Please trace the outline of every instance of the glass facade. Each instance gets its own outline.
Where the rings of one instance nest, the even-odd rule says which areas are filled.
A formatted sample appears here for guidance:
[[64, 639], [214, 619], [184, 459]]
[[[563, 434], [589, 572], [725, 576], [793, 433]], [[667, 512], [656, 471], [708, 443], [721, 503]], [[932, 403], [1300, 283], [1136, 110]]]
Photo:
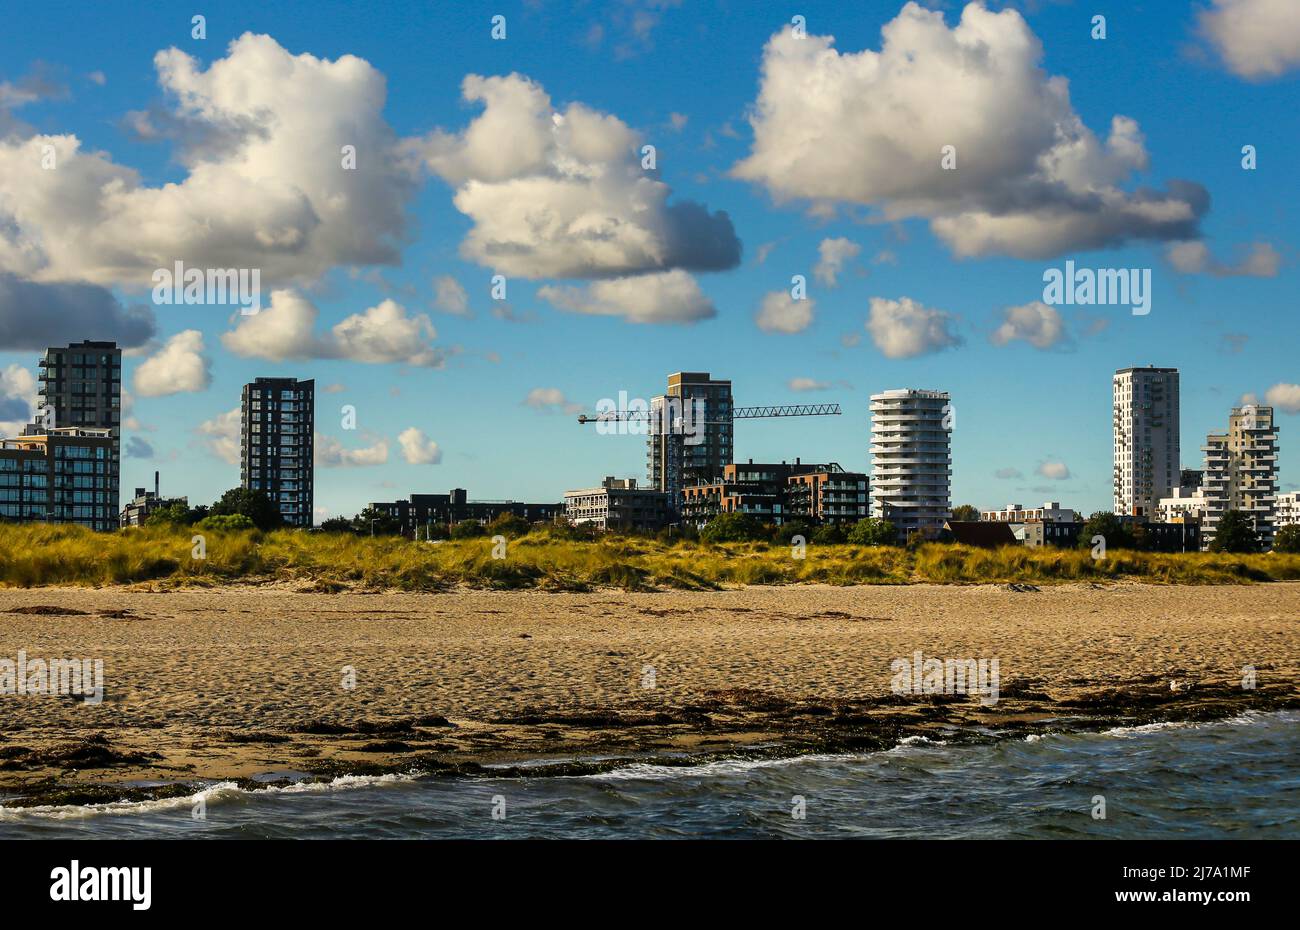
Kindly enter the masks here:
[[259, 378], [243, 387], [241, 403], [241, 483], [244, 488], [263, 491], [277, 506], [287, 525], [309, 527], [313, 525], [314, 381], [288, 378]]

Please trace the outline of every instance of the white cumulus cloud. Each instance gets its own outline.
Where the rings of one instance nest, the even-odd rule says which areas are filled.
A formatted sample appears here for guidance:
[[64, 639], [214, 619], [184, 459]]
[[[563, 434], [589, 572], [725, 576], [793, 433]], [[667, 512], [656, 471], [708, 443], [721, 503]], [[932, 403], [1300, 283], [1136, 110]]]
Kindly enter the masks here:
[[1186, 274], [1196, 274], [1207, 273], [1216, 277], [1276, 277], [1281, 264], [1281, 256], [1272, 245], [1266, 242], [1258, 242], [1250, 245], [1248, 251], [1234, 263], [1225, 263], [1213, 257], [1206, 243], [1198, 239], [1172, 243], [1166, 248], [1166, 254], [1171, 264], [1180, 272]]
[[796, 392], [806, 392], [828, 390], [832, 383], [811, 378], [803, 377], [790, 378], [787, 384], [789, 389]]
[[17, 364], [13, 364], [0, 370], [0, 438], [7, 438], [19, 434], [23, 426], [30, 421], [36, 409], [37, 386], [36, 380], [26, 367]]
[[134, 390], [139, 396], [158, 397], [187, 392], [199, 392], [207, 389], [211, 383], [211, 361], [204, 353], [204, 339], [200, 330], [184, 330], [170, 338], [157, 353], [149, 357], [136, 368], [133, 379]]
[[869, 316], [866, 328], [877, 348], [888, 358], [908, 358], [941, 350], [959, 345], [962, 339], [954, 332], [955, 316], [945, 311], [928, 308], [907, 297], [894, 300], [876, 297], [871, 299]]
[[[751, 118], [755, 141], [750, 155], [733, 167], [733, 175], [763, 185], [777, 201], [804, 200], [822, 214], [842, 203], [876, 206], [887, 220], [920, 217], [960, 256], [1004, 254], [1032, 259], [1111, 245], [1131, 239], [1196, 239], [1198, 222], [1210, 202], [1204, 187], [1185, 181], [1169, 181], [1168, 191], [1125, 187], [1149, 167], [1143, 136], [1135, 120], [1115, 115], [1104, 140], [1093, 133], [1072, 108], [1067, 81], [1042, 70], [1042, 46], [1017, 10], [990, 11], [977, 2], [966, 5], [956, 26], [949, 28], [943, 14], [909, 2], [882, 30], [881, 50], [836, 51], [833, 36], [796, 36], [789, 27], [770, 39], [764, 51], [759, 94]], [[955, 169], [943, 168], [944, 152], [955, 155]]]
[[1036, 472], [1038, 475], [1051, 480], [1067, 480], [1070, 476], [1070, 471], [1066, 463], [1059, 461], [1044, 461], [1038, 465]]
[[429, 439], [423, 431], [414, 427], [410, 427], [399, 434], [398, 440], [404, 459], [411, 464], [437, 464], [441, 462], [442, 454], [440, 447], [437, 443]]
[[531, 390], [522, 403], [527, 406], [537, 410], [552, 412], [561, 410], [566, 413], [579, 413], [582, 409], [582, 405], [569, 401], [560, 389], [552, 387], [547, 388], [539, 387]]
[[617, 316], [633, 323], [693, 323], [716, 316], [717, 311], [711, 300], [705, 295], [692, 275], [680, 270], [598, 281], [582, 287], [546, 285], [538, 289], [538, 296], [560, 309], [583, 314]]
[[541, 86], [518, 73], [502, 77], [466, 76], [461, 87], [465, 101], [483, 105], [483, 111], [461, 133], [435, 132], [415, 146], [430, 169], [456, 188], [453, 204], [474, 223], [460, 250], [465, 257], [511, 276], [530, 278], [604, 278], [675, 269], [716, 270], [734, 267], [740, 260], [740, 245], [726, 212], [710, 213], [703, 205], [685, 200], [669, 204], [670, 190], [654, 171], [642, 168], [641, 137], [617, 117], [574, 102], [559, 111]]
[[1289, 414], [1295, 414], [1300, 413], [1300, 384], [1288, 383], [1278, 383], [1267, 389], [1265, 396], [1266, 403]]
[[1294, 0], [1214, 0], [1213, 6], [1200, 12], [1198, 24], [1201, 34], [1209, 41], [1232, 73], [1250, 80], [1256, 80], [1277, 77], [1300, 65], [1300, 16]]
[[211, 419], [203, 421], [195, 430], [202, 438], [204, 446], [214, 455], [229, 464], [238, 464], [240, 460], [241, 409], [236, 407]]
[[813, 321], [815, 302], [812, 298], [795, 299], [787, 290], [768, 292], [763, 298], [755, 317], [756, 324], [762, 331], [789, 334], [796, 334], [806, 329]]
[[[207, 67], [177, 47], [157, 52], [153, 62], [169, 108], [148, 114], [144, 122], [175, 141], [175, 156], [185, 172], [177, 182], [148, 187], [135, 169], [117, 163], [105, 152], [89, 149], [73, 134], [37, 134], [0, 140], [0, 269], [43, 281], [80, 280], [99, 284], [144, 285], [155, 268], [170, 268], [178, 258], [194, 268], [259, 268], [265, 280], [315, 279], [336, 264], [396, 264], [405, 231], [405, 208], [418, 180], [418, 165], [399, 150], [399, 141], [382, 116], [386, 93], [384, 75], [352, 54], [333, 60], [289, 52], [268, 36], [245, 33]], [[58, 170], [43, 170], [41, 154], [47, 144], [55, 150]], [[356, 148], [359, 170], [343, 169], [344, 146]]]
[[447, 353], [431, 344], [437, 333], [427, 314], [408, 315], [403, 306], [389, 298], [359, 314], [350, 315], [323, 334], [315, 332], [319, 310], [299, 292], [285, 289], [272, 292], [270, 304], [258, 313], [240, 317], [235, 329], [222, 335], [223, 345], [237, 355], [278, 361], [289, 359], [342, 359], [368, 363], [398, 363], [418, 367], [443, 367]]
[[824, 239], [819, 245], [819, 260], [814, 267], [814, 276], [817, 281], [827, 287], [836, 287], [839, 275], [846, 264], [860, 254], [861, 248], [858, 244], [844, 237]]
[[317, 433], [314, 436], [314, 460], [317, 467], [331, 468], [336, 467], [360, 467], [380, 465], [386, 463], [388, 456], [388, 443], [384, 440], [378, 440], [372, 446], [349, 450], [333, 437]]
[[434, 301], [438, 308], [450, 314], [460, 316], [470, 316], [468, 295], [464, 287], [451, 275], [438, 276], [434, 281], [435, 296]]
[[991, 334], [990, 339], [993, 344], [1002, 346], [1014, 340], [1023, 340], [1041, 351], [1069, 341], [1064, 322], [1059, 312], [1054, 308], [1040, 301], [1034, 301], [1020, 306], [1010, 307], [1005, 310], [1002, 324]]

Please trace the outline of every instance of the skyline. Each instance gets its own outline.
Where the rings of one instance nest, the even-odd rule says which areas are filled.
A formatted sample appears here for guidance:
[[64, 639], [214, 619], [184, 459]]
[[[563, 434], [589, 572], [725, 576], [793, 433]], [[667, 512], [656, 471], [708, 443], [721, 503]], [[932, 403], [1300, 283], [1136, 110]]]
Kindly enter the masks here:
[[[1073, 240], [978, 231], [995, 204], [964, 212], [933, 176], [911, 170], [909, 137], [892, 137], [902, 156], [883, 167], [870, 138], [838, 138], [852, 169], [841, 178], [800, 144], [781, 93], [807, 79], [812, 44], [854, 91], [864, 50], [880, 51], [882, 25], [912, 28], [923, 74], [944, 75], [963, 12], [886, 4], [861, 13], [803, 3], [809, 47], [789, 44], [786, 9], [730, 17], [726, 5], [617, 3], [606, 9], [503, 3], [414, 16], [409, 6], [357, 14], [327, 8], [306, 16], [236, 4], [207, 15], [205, 40], [190, 38], [190, 10], [124, 14], [120, 4], [76, 13], [85, 29], [51, 33], [68, 13], [27, 9], [0, 50], [0, 210], [0, 389], [0, 431], [14, 436], [43, 346], [108, 337], [139, 346], [122, 367], [132, 402], [123, 431], [122, 488], [141, 486], [159, 468], [165, 490], [205, 503], [238, 483], [238, 467], [216, 453], [238, 434], [238, 387], [261, 376], [318, 381], [317, 518], [356, 513], [367, 503], [464, 486], [476, 497], [551, 501], [609, 475], [644, 478], [644, 436], [601, 436], [575, 422], [603, 397], [660, 395], [668, 372], [699, 370], [733, 382], [737, 405], [839, 401], [844, 416], [738, 424], [734, 459], [838, 461], [845, 469], [871, 471], [869, 395], [901, 387], [949, 392], [955, 405], [953, 501], [985, 508], [1055, 499], [1084, 512], [1111, 509], [1111, 374], [1149, 364], [1181, 370], [1183, 467], [1201, 468], [1203, 436], [1222, 428], [1231, 407], [1276, 391], [1283, 493], [1300, 487], [1300, 467], [1286, 451], [1300, 401], [1295, 365], [1294, 248], [1284, 228], [1297, 196], [1284, 157], [1296, 133], [1294, 61], [1277, 75], [1238, 74], [1192, 6], [1174, 29], [1166, 12], [1108, 10], [1107, 39], [1089, 37], [1091, 11], [1072, 5], [968, 15], [1008, 67], [1010, 86], [973, 74], [966, 109], [941, 114], [958, 130], [956, 175], [966, 197], [1023, 198], [1037, 190], [978, 177], [994, 91], [1023, 90], [1009, 143], [986, 150], [994, 162], [1047, 126], [1074, 126], [1086, 150], [1075, 170], [1122, 193], [1119, 209], [1051, 199], [1017, 223], [1064, 215]], [[613, 256], [572, 234], [529, 239], [492, 198], [536, 196], [552, 210], [555, 176], [493, 158], [541, 139], [552, 159], [583, 153], [608, 170], [606, 187], [574, 181], [580, 202], [615, 224]], [[263, 311], [150, 303], [151, 271], [181, 262], [193, 267], [256, 267], [262, 274]], [[1135, 316], [1127, 306], [1058, 306], [1056, 319], [1038, 309], [1046, 272], [1077, 267], [1146, 270], [1150, 313]], [[336, 164], [342, 126], [366, 125], [357, 156], [366, 197], [332, 217], [320, 163]], [[612, 170], [633, 139], [657, 145], [656, 188]], [[232, 104], [258, 67], [278, 75], [266, 122]], [[300, 197], [265, 205], [241, 199], [251, 164]], [[1166, 208], [1183, 204], [1196, 219], [1174, 230], [1140, 221], [1148, 185]], [[22, 165], [34, 141], [71, 133], [57, 145], [63, 165], [40, 176]], [[107, 49], [93, 42], [95, 18], [129, 16], [140, 24]], [[95, 203], [91, 181], [116, 177], [142, 204]], [[526, 130], [553, 111], [565, 114], [568, 136]], [[874, 90], [906, 105], [916, 86], [882, 79]], [[1028, 35], [1042, 43], [1041, 72], [1009, 39]], [[793, 275], [805, 275], [810, 303], [782, 301]], [[183, 188], [204, 209], [188, 216], [164, 199]], [[507, 276], [508, 309], [489, 297], [494, 273]], [[331, 405], [356, 407], [357, 431], [343, 430]], [[507, 39], [490, 39], [490, 15], [507, 16]], [[1243, 171], [1241, 145], [1258, 146], [1258, 167]], [[118, 331], [104, 335], [87, 325], [113, 313]], [[1068, 100], [1053, 92], [1050, 75], [1068, 79]], [[414, 175], [401, 156], [415, 149], [423, 163]], [[228, 238], [190, 228], [198, 215]], [[260, 240], [264, 263], [240, 264]], [[662, 312], [678, 322], [630, 322]]]

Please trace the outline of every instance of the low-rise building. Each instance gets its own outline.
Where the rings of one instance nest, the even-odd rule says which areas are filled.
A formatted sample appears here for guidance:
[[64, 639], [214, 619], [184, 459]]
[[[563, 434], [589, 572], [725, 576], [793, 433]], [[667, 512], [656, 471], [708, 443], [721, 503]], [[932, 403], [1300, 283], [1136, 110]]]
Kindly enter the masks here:
[[161, 497], [159, 490], [159, 474], [156, 470], [154, 491], [150, 491], [145, 488], [138, 487], [134, 489], [135, 497], [124, 506], [120, 514], [119, 523], [121, 527], [142, 526], [153, 512], [179, 504], [188, 508], [188, 498], [184, 496], [165, 498]]
[[[1194, 521], [1172, 523], [1143, 521], [1130, 517], [1120, 517], [1121, 521], [1127, 524], [1137, 539], [1139, 548], [1146, 551], [1173, 552], [1191, 552], [1200, 549], [1200, 525]], [[1036, 522], [1009, 525], [1018, 542], [1028, 547], [1049, 546], [1059, 548], [1075, 548], [1090, 540], [1082, 540], [1085, 523], [1081, 521], [1067, 522]]]
[[681, 493], [681, 520], [700, 527], [721, 513], [740, 513], [750, 515], [762, 523], [779, 525], [794, 519], [817, 523], [850, 523], [865, 518], [869, 512], [869, 479], [866, 474], [846, 472], [836, 463], [803, 463], [797, 457], [794, 462], [756, 463], [752, 460], [725, 465], [720, 480], [684, 486]]
[[819, 524], [852, 524], [869, 517], [869, 476], [864, 473], [845, 472], [838, 464], [831, 463], [825, 469], [789, 475], [786, 482], [786, 512], [789, 519], [800, 519]]
[[994, 548], [1005, 546], [1016, 545], [1019, 541], [1010, 524], [1003, 521], [960, 521], [950, 520], [945, 522], [940, 540], [965, 545], [983, 548]]
[[419, 529], [427, 531], [433, 527], [441, 528], [472, 520], [486, 525], [502, 514], [511, 514], [531, 523], [550, 523], [564, 515], [564, 503], [528, 503], [509, 500], [469, 501], [466, 489], [455, 488], [447, 494], [411, 494], [408, 499], [389, 502], [371, 502], [367, 506], [397, 523], [402, 533], [414, 537]]
[[1193, 489], [1185, 486], [1173, 489], [1173, 495], [1159, 499], [1158, 510], [1161, 522], [1168, 523], [1202, 522], [1206, 513], [1208, 502], [1203, 490], [1199, 486]]
[[1300, 525], [1300, 492], [1290, 492], [1277, 495], [1277, 526]]
[[607, 476], [598, 487], [565, 491], [565, 517], [572, 525], [591, 525], [603, 530], [611, 529], [649, 531], [657, 530], [665, 526], [669, 519], [669, 493], [652, 488], [638, 487], [635, 478], [620, 479]]
[[1139, 548], [1145, 551], [1168, 552], [1195, 552], [1200, 550], [1202, 546], [1201, 524], [1197, 521], [1189, 519], [1177, 522], [1143, 522], [1135, 524], [1134, 531], [1138, 538]]
[[1050, 522], [1079, 522], [1082, 518], [1078, 511], [1068, 508], [1063, 508], [1059, 502], [1046, 502], [1039, 508], [1026, 508], [1017, 503], [1009, 504], [1001, 510], [990, 510], [980, 511], [980, 521], [993, 522], [1024, 523], [1033, 521]]
[[41, 522], [76, 524], [100, 531], [114, 530], [119, 526], [116, 495], [118, 463], [113, 457], [116, 440], [109, 428], [66, 427], [50, 429], [0, 441], [0, 520], [16, 522]]

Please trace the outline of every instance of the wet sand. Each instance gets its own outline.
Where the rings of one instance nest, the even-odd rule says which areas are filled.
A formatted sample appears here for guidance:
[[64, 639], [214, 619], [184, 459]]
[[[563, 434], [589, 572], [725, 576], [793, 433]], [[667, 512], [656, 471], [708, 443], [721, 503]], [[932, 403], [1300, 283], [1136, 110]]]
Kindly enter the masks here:
[[[1300, 582], [1240, 586], [1068, 585], [1019, 590], [1012, 586], [783, 586], [708, 592], [554, 594], [471, 590], [440, 594], [303, 593], [282, 584], [157, 592], [138, 588], [0, 590], [0, 657], [103, 659], [105, 694], [99, 705], [48, 695], [0, 695], [0, 794], [7, 804], [78, 803], [181, 791], [198, 781], [394, 771], [477, 774], [482, 766], [570, 759], [556, 771], [583, 771], [649, 752], [691, 760], [715, 754], [771, 754], [884, 748], [911, 734], [975, 740], [1054, 729], [1221, 717], [1246, 711], [1300, 707]], [[928, 658], [998, 659], [1001, 692], [995, 705], [964, 695], [893, 693], [891, 663], [919, 650]], [[1246, 666], [1253, 667], [1256, 687], [1242, 687]]]

